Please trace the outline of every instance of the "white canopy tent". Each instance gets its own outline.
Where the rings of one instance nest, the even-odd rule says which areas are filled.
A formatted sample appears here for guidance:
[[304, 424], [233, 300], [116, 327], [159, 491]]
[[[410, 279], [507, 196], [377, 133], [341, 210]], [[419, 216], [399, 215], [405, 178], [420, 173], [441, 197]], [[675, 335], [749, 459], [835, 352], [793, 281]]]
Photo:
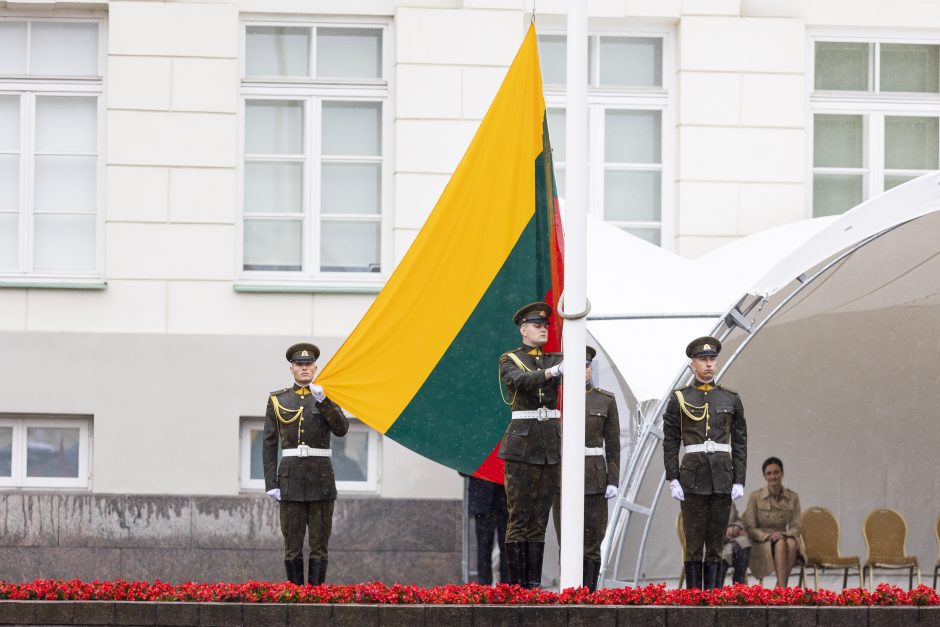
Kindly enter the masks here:
[[[940, 484], [935, 461], [940, 439], [934, 416], [940, 406], [940, 388], [934, 363], [940, 349], [940, 172], [904, 184], [824, 224], [815, 234], [807, 227], [808, 239], [793, 248], [749, 287], [731, 299], [736, 303], [713, 329], [726, 345], [720, 358], [721, 382], [741, 393], [749, 423], [748, 491], [761, 487], [760, 463], [769, 454], [784, 459], [787, 485], [800, 494], [803, 507], [822, 505], [833, 511], [842, 525], [842, 554], [865, 556], [861, 527], [866, 513], [881, 505], [897, 508], [909, 520], [908, 550], [929, 567], [937, 553], [931, 529], [940, 511]], [[607, 585], [624, 585], [675, 578], [681, 565], [674, 524], [678, 506], [662, 492], [661, 413], [671, 381], [645, 424], [625, 472], [605, 543], [604, 576]], [[645, 362], [651, 354], [634, 350], [631, 356], [609, 348], [600, 334], [596, 334], [620, 371], [629, 370], [623, 359]], [[734, 255], [724, 252], [701, 262], [712, 280], [722, 264], [734, 264]], [[681, 355], [672, 362], [672, 381], [681, 383], [685, 370]], [[747, 269], [753, 263], [744, 253], [750, 245], [743, 244], [737, 265]], [[616, 283], [634, 290], [631, 276]], [[684, 347], [688, 333], [675, 341]]]

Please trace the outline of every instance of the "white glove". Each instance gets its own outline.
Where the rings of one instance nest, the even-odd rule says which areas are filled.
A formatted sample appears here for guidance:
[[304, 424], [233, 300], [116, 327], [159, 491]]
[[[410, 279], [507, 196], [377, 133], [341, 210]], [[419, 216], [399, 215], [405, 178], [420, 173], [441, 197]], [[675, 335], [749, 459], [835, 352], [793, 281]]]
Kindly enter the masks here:
[[266, 494], [276, 501], [280, 501], [281, 497], [280, 494], [280, 490], [279, 488], [275, 488], [267, 491]]
[[317, 402], [322, 402], [326, 397], [325, 393], [322, 387], [316, 384], [310, 384], [309, 388], [313, 396]]
[[744, 488], [742, 484], [736, 483], [732, 485], [731, 494], [732, 500], [736, 500], [741, 498], [744, 494]]
[[605, 499], [609, 499], [617, 497], [618, 493], [618, 488], [613, 485], [607, 485], [605, 492]]
[[549, 371], [552, 377], [557, 377], [561, 376], [564, 372], [564, 362], [562, 362], [550, 368]]
[[679, 501], [684, 501], [684, 493], [678, 479], [673, 479], [670, 483], [670, 488], [671, 496], [675, 499]]

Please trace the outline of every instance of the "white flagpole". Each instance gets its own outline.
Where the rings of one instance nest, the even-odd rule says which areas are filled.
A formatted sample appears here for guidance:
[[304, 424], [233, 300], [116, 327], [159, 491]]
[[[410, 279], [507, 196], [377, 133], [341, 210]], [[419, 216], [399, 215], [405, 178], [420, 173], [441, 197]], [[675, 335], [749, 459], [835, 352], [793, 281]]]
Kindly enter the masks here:
[[[588, 133], [587, 112], [587, 0], [569, 0], [567, 22], [566, 188], [565, 199], [564, 313], [570, 315], [584, 312], [586, 308], [586, 217], [588, 205], [587, 166]], [[560, 589], [582, 586], [583, 566], [585, 401], [585, 318], [581, 317], [564, 321], [563, 350], [565, 358], [561, 494], [562, 529], [560, 552]]]

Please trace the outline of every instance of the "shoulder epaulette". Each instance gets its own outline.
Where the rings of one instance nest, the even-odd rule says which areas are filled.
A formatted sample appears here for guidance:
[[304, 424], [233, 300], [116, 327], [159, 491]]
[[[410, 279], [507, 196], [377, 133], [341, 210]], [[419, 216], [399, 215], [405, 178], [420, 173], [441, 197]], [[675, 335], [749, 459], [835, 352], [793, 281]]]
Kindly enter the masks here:
[[596, 391], [612, 398], [616, 398], [615, 394], [606, 390], [599, 388], [594, 388]]
[[735, 395], [738, 395], [738, 392], [734, 390], [730, 389], [723, 385], [717, 385], [716, 387]]
[[289, 391], [293, 388], [290, 387], [286, 387], [288, 388], [283, 388], [269, 393], [269, 396], [276, 396]]

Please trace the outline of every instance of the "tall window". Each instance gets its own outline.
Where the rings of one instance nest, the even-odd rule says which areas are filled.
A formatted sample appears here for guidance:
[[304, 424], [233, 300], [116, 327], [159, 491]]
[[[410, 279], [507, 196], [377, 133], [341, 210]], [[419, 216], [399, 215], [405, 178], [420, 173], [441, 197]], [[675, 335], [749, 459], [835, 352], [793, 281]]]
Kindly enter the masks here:
[[812, 42], [814, 63], [813, 89], [810, 100], [813, 117], [813, 169], [812, 204], [814, 216], [839, 214], [871, 197], [940, 167], [940, 42], [904, 42], [881, 40], [830, 40], [821, 38]]
[[[588, 101], [589, 133], [589, 205], [593, 214], [637, 236], [656, 244], [662, 244], [664, 223], [664, 113], [668, 105], [668, 92], [664, 83], [664, 35], [635, 36], [597, 34], [589, 36]], [[562, 35], [541, 35], [539, 44], [550, 134], [559, 194], [565, 196], [565, 125], [566, 37]]]
[[[340, 492], [376, 492], [378, 487], [380, 435], [356, 419], [350, 419], [349, 432], [342, 438], [331, 436], [331, 460], [334, 470], [337, 488]], [[262, 457], [264, 420], [260, 418], [243, 418], [241, 425], [241, 487], [247, 490], [264, 490], [263, 459]]]
[[87, 488], [89, 480], [90, 417], [31, 414], [0, 414], [0, 487], [62, 487]]
[[98, 21], [69, 21], [0, 19], [0, 277], [7, 279], [19, 277], [86, 277], [98, 274], [98, 218], [101, 193], [99, 124], [102, 92], [100, 32]]
[[375, 282], [389, 263], [389, 247], [384, 237], [383, 218], [387, 205], [389, 169], [387, 163], [389, 120], [385, 26], [379, 25], [346, 25], [246, 24], [245, 29], [243, 94], [244, 124], [242, 267], [244, 278], [286, 282]]

